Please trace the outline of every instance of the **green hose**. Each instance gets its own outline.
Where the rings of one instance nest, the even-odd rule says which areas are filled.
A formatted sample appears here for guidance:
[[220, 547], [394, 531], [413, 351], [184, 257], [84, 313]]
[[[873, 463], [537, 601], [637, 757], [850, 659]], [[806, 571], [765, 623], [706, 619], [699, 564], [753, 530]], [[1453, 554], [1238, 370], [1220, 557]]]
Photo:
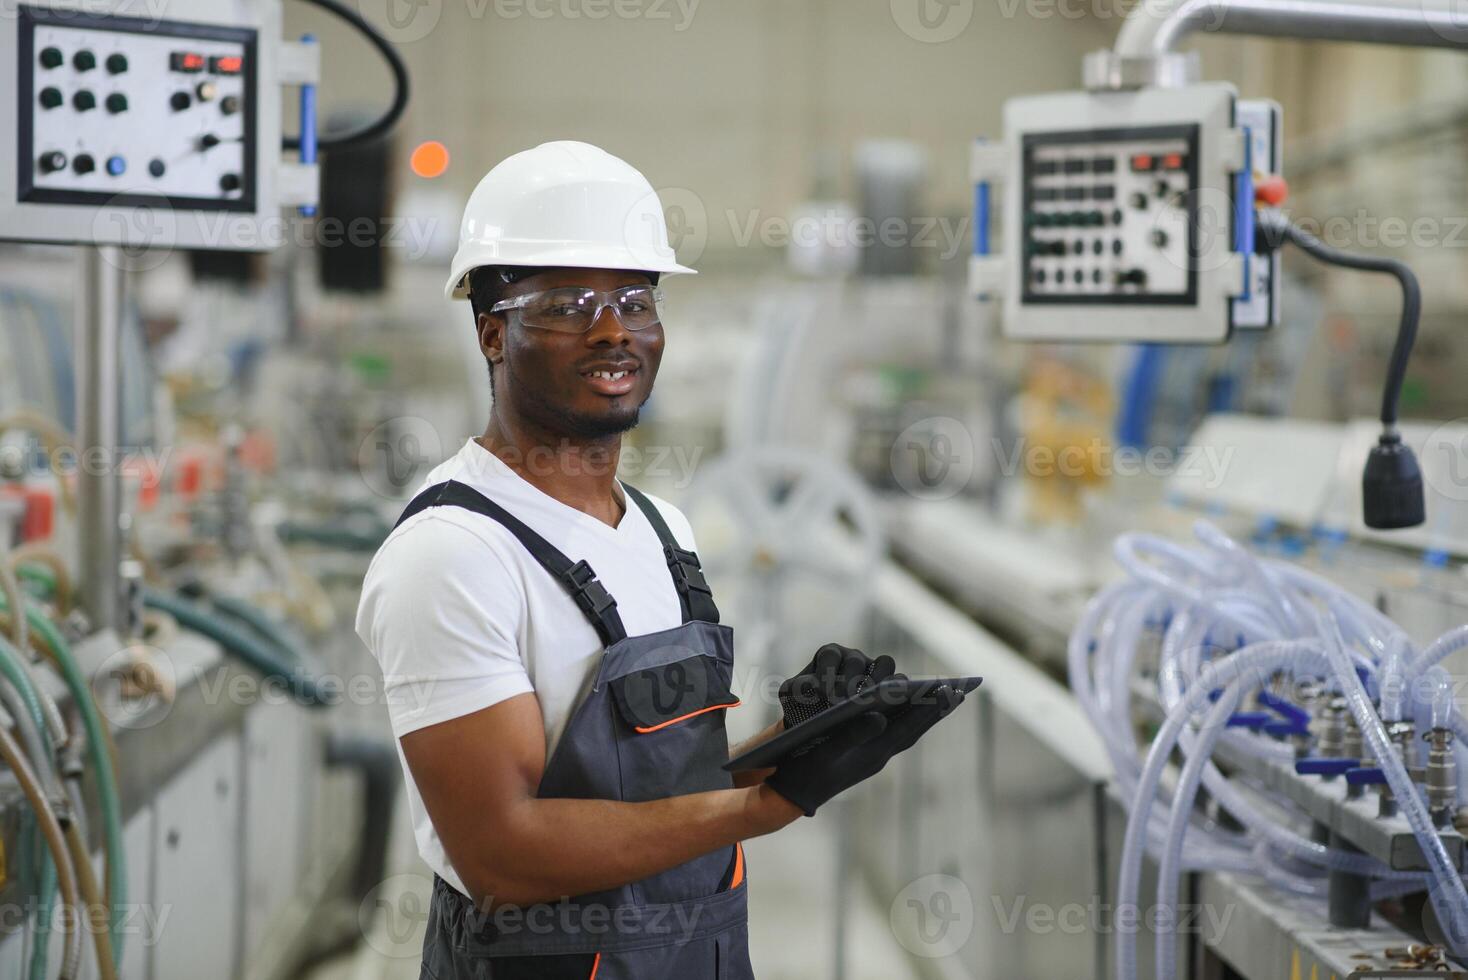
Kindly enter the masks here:
[[120, 969], [123, 949], [123, 923], [128, 901], [128, 883], [121, 802], [116, 773], [106, 741], [107, 735], [102, 717], [91, 689], [62, 633], [38, 606], [27, 605], [27, 619], [32, 629], [52, 652], [60, 669], [60, 673], [79, 711], [87, 736], [88, 753], [97, 776], [99, 800], [104, 824], [113, 958]]
[[379, 519], [372, 527], [365, 526], [365, 522], [344, 522], [315, 524], [292, 522], [283, 522], [277, 526], [277, 534], [281, 541], [287, 543], [307, 543], [352, 552], [374, 552], [380, 547], [392, 529], [382, 524]]
[[275, 649], [275, 645], [232, 623], [208, 607], [179, 596], [145, 588], [142, 594], [145, 606], [163, 611], [174, 617], [182, 627], [193, 630], [217, 642], [226, 650], [269, 679], [282, 683], [291, 689], [299, 702], [309, 707], [328, 707], [332, 700], [331, 693], [322, 690], [317, 679], [309, 674], [300, 663], [290, 663], [289, 654]]
[[[36, 933], [34, 939], [29, 980], [46, 980], [49, 947], [49, 925], [57, 888], [57, 876], [52, 857], [47, 849], [39, 846], [38, 828], [32, 822], [28, 828], [28, 846], [39, 849], [41, 860]], [[19, 694], [49, 753], [52, 749], [49, 732], [41, 706], [39, 696], [19, 661], [20, 655], [14, 646], [0, 637], [0, 671]], [[7, 608], [2, 597], [0, 597], [0, 608]], [[40, 765], [44, 760], [37, 760], [36, 765]]]

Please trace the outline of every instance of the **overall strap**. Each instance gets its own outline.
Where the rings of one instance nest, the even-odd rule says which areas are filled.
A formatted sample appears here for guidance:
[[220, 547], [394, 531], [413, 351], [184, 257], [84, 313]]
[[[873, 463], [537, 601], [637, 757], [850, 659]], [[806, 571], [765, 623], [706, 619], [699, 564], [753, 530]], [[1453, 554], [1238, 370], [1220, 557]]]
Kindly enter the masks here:
[[493, 519], [507, 529], [531, 555], [570, 595], [608, 647], [625, 638], [626, 634], [614, 600], [598, 580], [590, 565], [584, 560], [574, 562], [504, 508], [467, 485], [451, 480], [427, 488], [411, 501], [394, 527], [419, 513], [434, 506], [457, 506]]
[[718, 624], [719, 613], [695, 552], [681, 549], [658, 508], [642, 493], [632, 486], [623, 483], [624, 490], [638, 504], [659, 537], [679, 598], [684, 623], [695, 620]]

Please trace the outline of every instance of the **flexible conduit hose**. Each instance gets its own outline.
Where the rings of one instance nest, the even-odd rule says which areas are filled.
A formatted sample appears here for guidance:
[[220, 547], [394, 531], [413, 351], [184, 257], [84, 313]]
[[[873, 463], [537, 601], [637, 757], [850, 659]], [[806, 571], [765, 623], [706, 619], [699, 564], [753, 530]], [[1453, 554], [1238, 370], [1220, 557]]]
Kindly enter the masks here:
[[272, 645], [249, 632], [229, 622], [206, 607], [181, 597], [145, 588], [142, 596], [147, 607], [163, 611], [175, 618], [182, 627], [201, 633], [218, 643], [227, 651], [267, 678], [283, 684], [289, 688], [301, 704], [313, 707], [327, 707], [331, 702], [331, 696], [320, 688], [318, 680], [305, 671], [299, 662], [292, 662]]
[[63, 902], [75, 910], [75, 915], [63, 917], [62, 927], [64, 932], [63, 959], [58, 980], [76, 980], [80, 959], [81, 934], [80, 929], [81, 913], [74, 868], [58, 818], [37, 777], [12, 735], [0, 725], [0, 757], [14, 774], [36, 815], [40, 828], [57, 870], [59, 887]]
[[103, 825], [105, 864], [105, 888], [111, 911], [112, 949], [113, 963], [120, 967], [123, 950], [123, 922], [128, 902], [128, 879], [116, 751], [91, 687], [75, 659], [70, 646], [57, 627], [35, 603], [27, 603], [26, 612], [34, 635], [56, 667], [80, 715], [86, 735], [88, 755], [94, 770]]

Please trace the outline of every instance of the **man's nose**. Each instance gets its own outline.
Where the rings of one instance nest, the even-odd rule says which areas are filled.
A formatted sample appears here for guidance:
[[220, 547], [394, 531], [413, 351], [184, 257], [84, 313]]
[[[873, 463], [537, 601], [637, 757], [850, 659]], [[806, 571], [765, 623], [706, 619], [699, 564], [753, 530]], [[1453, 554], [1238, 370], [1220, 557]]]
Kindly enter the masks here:
[[630, 343], [631, 338], [614, 307], [608, 303], [603, 303], [595, 314], [592, 325], [586, 332], [585, 338], [588, 345], [626, 345]]

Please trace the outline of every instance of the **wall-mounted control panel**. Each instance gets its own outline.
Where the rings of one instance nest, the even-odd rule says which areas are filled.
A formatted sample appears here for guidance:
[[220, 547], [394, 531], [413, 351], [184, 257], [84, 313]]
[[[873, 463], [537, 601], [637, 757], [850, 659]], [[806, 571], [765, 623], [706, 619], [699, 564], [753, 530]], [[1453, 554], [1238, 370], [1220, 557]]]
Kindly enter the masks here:
[[[1017, 98], [1006, 103], [1004, 140], [975, 146], [972, 169], [976, 187], [976, 237], [970, 277], [975, 295], [1002, 298], [1004, 334], [1026, 340], [1220, 342], [1244, 319], [1268, 318], [1271, 302], [1257, 302], [1250, 287], [1277, 288], [1271, 277], [1247, 275], [1242, 240], [1251, 239], [1252, 185], [1246, 178], [1250, 143], [1239, 120], [1237, 91], [1226, 83], [1205, 83], [1172, 88], [1065, 93]], [[988, 250], [991, 188], [1002, 187], [999, 251]], [[1249, 196], [1246, 209], [1238, 206], [1241, 192]]]
[[8, 144], [0, 149], [0, 238], [153, 247], [192, 247], [255, 250], [278, 244], [281, 206], [300, 203], [301, 166], [283, 158], [280, 125], [281, 85], [307, 80], [311, 71], [282, 74], [286, 44], [280, 40], [280, 0], [200, 0], [167, 9], [187, 13], [188, 21], [138, 16], [140, 5], [122, 0], [101, 0], [81, 5], [41, 0], [17, 4], [14, 17], [0, 19], [0, 65], [14, 66], [14, 88], [0, 90], [0, 132]]

